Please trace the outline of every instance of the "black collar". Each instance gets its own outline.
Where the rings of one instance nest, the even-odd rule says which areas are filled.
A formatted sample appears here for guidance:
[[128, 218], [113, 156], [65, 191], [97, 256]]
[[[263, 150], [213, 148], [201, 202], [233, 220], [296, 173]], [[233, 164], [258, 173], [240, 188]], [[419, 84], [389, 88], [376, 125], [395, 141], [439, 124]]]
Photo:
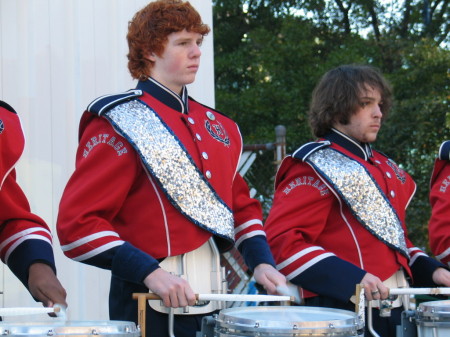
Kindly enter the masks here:
[[160, 83], [152, 78], [147, 79], [149, 80], [143, 81], [139, 81], [137, 85], [137, 89], [143, 90], [164, 104], [177, 111], [187, 114], [188, 112], [188, 96], [186, 87], [183, 87], [182, 94], [181, 96], [177, 94]]
[[333, 128], [330, 133], [325, 136], [324, 138], [332, 142], [337, 144], [359, 157], [367, 161], [367, 160], [373, 156], [372, 150], [369, 143], [361, 143], [339, 131]]

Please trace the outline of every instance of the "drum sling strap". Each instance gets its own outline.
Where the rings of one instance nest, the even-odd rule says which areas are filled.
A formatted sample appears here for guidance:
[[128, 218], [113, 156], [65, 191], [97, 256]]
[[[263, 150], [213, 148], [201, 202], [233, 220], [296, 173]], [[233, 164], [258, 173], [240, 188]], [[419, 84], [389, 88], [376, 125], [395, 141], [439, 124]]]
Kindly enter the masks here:
[[117, 132], [127, 139], [139, 155], [145, 167], [155, 179], [162, 190], [173, 205], [193, 223], [215, 235], [234, 243], [234, 220], [232, 211], [217, 194], [198, 168], [192, 158], [174, 133], [155, 111], [141, 101], [133, 100], [117, 106], [102, 115], [111, 123]]
[[399, 217], [376, 182], [364, 166], [357, 161], [331, 148], [322, 148], [307, 157], [306, 162], [313, 166], [320, 175], [328, 182], [344, 201], [361, 224], [377, 238], [389, 246], [398, 251], [409, 259], [409, 254], [406, 245], [404, 232]]

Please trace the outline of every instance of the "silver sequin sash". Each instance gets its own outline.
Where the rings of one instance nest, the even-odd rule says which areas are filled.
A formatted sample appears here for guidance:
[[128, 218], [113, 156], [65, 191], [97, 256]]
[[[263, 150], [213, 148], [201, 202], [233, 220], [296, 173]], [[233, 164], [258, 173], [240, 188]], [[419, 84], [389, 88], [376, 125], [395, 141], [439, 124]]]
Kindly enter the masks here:
[[155, 111], [140, 101], [135, 100], [120, 105], [103, 114], [119, 133], [126, 138], [139, 154], [144, 165], [153, 176], [170, 201], [181, 213], [198, 226], [230, 241], [234, 241], [234, 220], [232, 212], [226, 204], [217, 194], [201, 173], [179, 139], [174, 134]]
[[315, 152], [308, 157], [306, 161], [311, 163], [326, 180], [331, 183], [334, 189], [342, 198], [352, 211], [360, 223], [376, 237], [391, 247], [397, 250], [409, 258], [408, 251], [406, 245], [404, 233], [400, 220], [397, 214], [378, 185], [363, 165], [343, 154], [333, 149], [325, 148]]

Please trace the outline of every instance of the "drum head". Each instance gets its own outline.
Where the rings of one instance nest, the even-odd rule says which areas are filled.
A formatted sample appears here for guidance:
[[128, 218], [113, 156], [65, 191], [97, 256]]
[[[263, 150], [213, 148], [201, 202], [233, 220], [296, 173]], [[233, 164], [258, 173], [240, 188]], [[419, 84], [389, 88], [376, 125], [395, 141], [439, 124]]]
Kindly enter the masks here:
[[295, 336], [355, 336], [359, 330], [364, 328], [363, 322], [358, 322], [356, 314], [350, 311], [336, 309], [313, 307], [300, 307], [284, 306], [272, 307], [269, 306], [265, 307], [254, 307], [234, 308], [222, 310], [218, 316], [216, 324], [218, 331], [226, 333], [219, 336], [223, 336], [233, 331], [232, 336], [249, 336], [257, 332], [260, 336], [282, 336], [295, 334]]
[[1, 334], [9, 336], [53, 336], [57, 335], [78, 336], [76, 337], [97, 335], [102, 336], [112, 336], [135, 337], [140, 336], [140, 332], [136, 327], [135, 322], [119, 321], [49, 321], [45, 322], [32, 322], [15, 324], [14, 322], [0, 322]]

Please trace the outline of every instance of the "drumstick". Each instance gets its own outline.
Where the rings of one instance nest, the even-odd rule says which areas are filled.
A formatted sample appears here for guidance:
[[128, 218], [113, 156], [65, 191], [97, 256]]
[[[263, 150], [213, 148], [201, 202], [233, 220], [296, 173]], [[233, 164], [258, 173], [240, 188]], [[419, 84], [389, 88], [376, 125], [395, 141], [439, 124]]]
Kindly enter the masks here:
[[[241, 294], [196, 294], [196, 299], [199, 301], [228, 301], [237, 302], [241, 301], [243, 302], [247, 301], [254, 302], [259, 302], [282, 301], [295, 301], [294, 296], [267, 295]], [[145, 299], [152, 300], [162, 300], [159, 296], [153, 293], [149, 293], [145, 295]]]
[[[196, 301], [231, 301], [235, 302], [242, 301], [260, 302], [269, 301], [293, 301], [296, 299], [292, 296], [264, 295], [238, 294], [196, 294]], [[133, 299], [138, 300], [138, 324], [140, 327], [142, 336], [145, 336], [146, 330], [146, 300], [162, 300], [157, 294], [151, 293], [133, 293], [132, 296]]]
[[202, 301], [230, 301], [234, 302], [243, 301], [261, 302], [282, 301], [293, 301], [295, 300], [294, 296], [269, 295], [245, 294], [196, 294], [197, 300]]
[[389, 290], [389, 294], [392, 295], [407, 295], [405, 294], [414, 295], [422, 295], [426, 294], [431, 295], [450, 295], [450, 287], [442, 287], [440, 288], [393, 288]]
[[25, 308], [20, 307], [14, 308], [0, 308], [0, 316], [11, 316], [28, 315], [39, 314], [54, 313], [58, 313], [61, 311], [61, 307], [57, 306], [53, 307], [49, 307], [37, 308], [33, 307]]

